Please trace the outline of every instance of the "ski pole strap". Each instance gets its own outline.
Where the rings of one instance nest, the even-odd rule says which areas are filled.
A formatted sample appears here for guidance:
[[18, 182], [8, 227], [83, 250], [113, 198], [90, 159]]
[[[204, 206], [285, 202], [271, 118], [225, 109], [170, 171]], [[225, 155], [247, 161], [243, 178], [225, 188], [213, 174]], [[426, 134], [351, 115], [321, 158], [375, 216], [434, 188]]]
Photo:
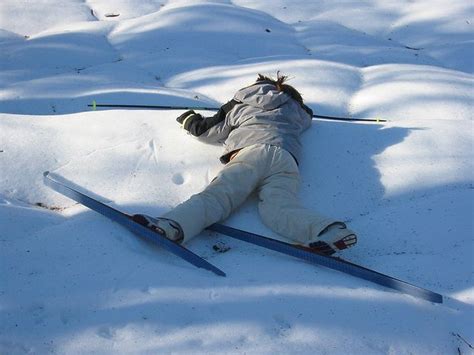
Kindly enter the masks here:
[[443, 303], [442, 295], [395, 278], [364, 267], [338, 258], [317, 253], [303, 246], [298, 246], [273, 239], [253, 233], [234, 228], [220, 224], [212, 224], [208, 229], [228, 236], [243, 241], [311, 262], [311, 263], [327, 267], [371, 282], [429, 301], [436, 303]]

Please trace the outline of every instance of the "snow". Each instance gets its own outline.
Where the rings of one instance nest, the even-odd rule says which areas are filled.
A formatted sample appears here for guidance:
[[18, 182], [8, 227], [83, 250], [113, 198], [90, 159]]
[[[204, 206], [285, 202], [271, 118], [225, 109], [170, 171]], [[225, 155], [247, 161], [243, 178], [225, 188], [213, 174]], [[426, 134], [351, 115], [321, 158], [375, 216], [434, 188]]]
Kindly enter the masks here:
[[[238, 0], [230, 1], [152, 0], [24, 1], [2, 0], [0, 9], [0, 354], [168, 353], [335, 354], [473, 354], [474, 335], [473, 194], [473, 89], [474, 55], [472, 30], [474, 7], [470, 1], [362, 1]], [[445, 295], [444, 304], [434, 304], [207, 231], [186, 246], [227, 273], [226, 279], [195, 268], [164, 250], [143, 241], [112, 222], [43, 186], [42, 172], [48, 170], [104, 202], [129, 213], [160, 215], [206, 186], [220, 169], [221, 146], [203, 144], [181, 130], [175, 120], [180, 111], [122, 110], [89, 110], [90, 102], [109, 103], [217, 106], [229, 100], [237, 89], [253, 82], [257, 73], [273, 75], [280, 69], [318, 114], [389, 119], [387, 123], [344, 123], [317, 119], [303, 137], [301, 200], [305, 205], [345, 221], [359, 235], [359, 245], [341, 255], [346, 259]], [[278, 238], [261, 222], [252, 196], [225, 224]], [[214, 250], [215, 244], [230, 249], [223, 254]]]

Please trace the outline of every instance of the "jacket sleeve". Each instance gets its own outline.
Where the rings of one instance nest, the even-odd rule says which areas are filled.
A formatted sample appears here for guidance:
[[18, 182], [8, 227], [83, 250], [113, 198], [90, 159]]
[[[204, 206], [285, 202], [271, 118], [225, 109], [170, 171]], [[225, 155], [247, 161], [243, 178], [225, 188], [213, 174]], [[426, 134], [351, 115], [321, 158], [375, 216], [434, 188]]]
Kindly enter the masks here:
[[224, 141], [227, 137], [231, 130], [231, 127], [226, 119], [227, 113], [231, 111], [235, 105], [240, 102], [233, 99], [232, 100], [223, 105], [214, 116], [208, 117], [204, 117], [198, 114], [193, 117], [185, 123], [184, 128], [192, 134], [201, 140], [208, 143], [215, 143]]
[[306, 130], [311, 127], [312, 124], [313, 112], [310, 108], [305, 105], [302, 105], [298, 104], [297, 109], [299, 118], [298, 120], [300, 129], [300, 133], [304, 132]]

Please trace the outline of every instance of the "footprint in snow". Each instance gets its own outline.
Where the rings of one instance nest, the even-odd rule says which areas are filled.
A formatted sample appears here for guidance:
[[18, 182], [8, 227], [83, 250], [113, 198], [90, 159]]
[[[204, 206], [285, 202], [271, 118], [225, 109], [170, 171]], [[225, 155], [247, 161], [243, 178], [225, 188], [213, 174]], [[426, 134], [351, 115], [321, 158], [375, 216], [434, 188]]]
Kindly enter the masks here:
[[215, 300], [219, 298], [220, 298], [220, 293], [214, 290], [211, 290], [209, 293], [209, 299], [211, 300]]
[[181, 173], [177, 173], [173, 175], [172, 178], [173, 183], [177, 185], [181, 185], [183, 184], [185, 180], [184, 177]]
[[113, 339], [115, 336], [115, 331], [109, 327], [105, 326], [99, 328], [96, 334], [100, 337], [107, 339]]
[[276, 334], [276, 335], [281, 337], [285, 337], [292, 327], [292, 326], [289, 321], [286, 320], [283, 316], [279, 315], [275, 315], [272, 317], [276, 325], [274, 329]]

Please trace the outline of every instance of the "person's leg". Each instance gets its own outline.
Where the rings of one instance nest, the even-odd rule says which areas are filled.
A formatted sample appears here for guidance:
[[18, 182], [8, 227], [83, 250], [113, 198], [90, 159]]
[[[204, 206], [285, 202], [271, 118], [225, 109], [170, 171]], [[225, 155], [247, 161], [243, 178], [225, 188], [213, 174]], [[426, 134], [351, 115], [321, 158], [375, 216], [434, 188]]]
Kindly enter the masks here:
[[300, 177], [298, 168], [294, 159], [287, 151], [277, 148], [275, 151], [275, 155], [272, 166], [267, 176], [262, 182], [258, 189], [259, 199], [259, 212], [264, 223], [270, 228], [279, 234], [287, 238], [306, 245], [311, 239], [313, 235], [316, 235], [330, 224], [335, 221], [306, 208], [301, 204], [298, 198], [298, 193], [300, 182]]
[[212, 182], [201, 192], [196, 194], [167, 213], [163, 217], [177, 222], [181, 227], [184, 233], [184, 242], [188, 241], [210, 225], [225, 219], [239, 206], [243, 203], [256, 187], [264, 174], [264, 170], [265, 162], [260, 161], [265, 159], [265, 146], [261, 145], [255, 145], [241, 150], [236, 157], [223, 168]]
[[[329, 248], [343, 249], [348, 246], [338, 243], [335, 248], [331, 243], [336, 242], [345, 237], [346, 232], [354, 233], [346, 229], [345, 232], [339, 228], [343, 224], [333, 219], [306, 208], [301, 204], [298, 198], [298, 191], [300, 183], [299, 170], [293, 157], [286, 151], [276, 147], [272, 166], [268, 174], [259, 187], [259, 212], [265, 224], [280, 235], [304, 245], [313, 247], [317, 250], [330, 254]], [[330, 226], [337, 226], [336, 230]], [[330, 230], [331, 234], [324, 234]]]

